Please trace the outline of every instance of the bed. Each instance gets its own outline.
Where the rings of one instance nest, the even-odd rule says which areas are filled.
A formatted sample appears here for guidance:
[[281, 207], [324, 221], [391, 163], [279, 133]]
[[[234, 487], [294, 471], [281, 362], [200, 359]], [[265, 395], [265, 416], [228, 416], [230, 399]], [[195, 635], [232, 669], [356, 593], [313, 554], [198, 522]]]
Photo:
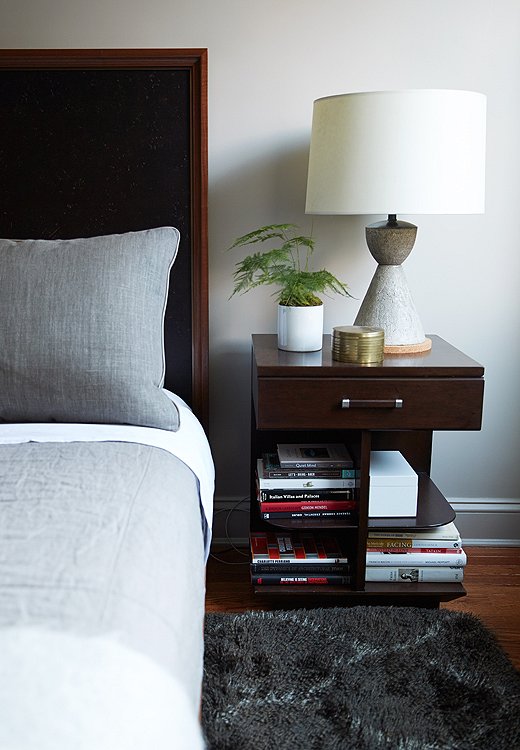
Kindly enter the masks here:
[[12, 750], [203, 748], [204, 744], [198, 721], [203, 657], [204, 569], [210, 545], [214, 471], [207, 435], [207, 273], [206, 50], [1, 50], [0, 57], [1, 144], [0, 239], [0, 707], [0, 747]]

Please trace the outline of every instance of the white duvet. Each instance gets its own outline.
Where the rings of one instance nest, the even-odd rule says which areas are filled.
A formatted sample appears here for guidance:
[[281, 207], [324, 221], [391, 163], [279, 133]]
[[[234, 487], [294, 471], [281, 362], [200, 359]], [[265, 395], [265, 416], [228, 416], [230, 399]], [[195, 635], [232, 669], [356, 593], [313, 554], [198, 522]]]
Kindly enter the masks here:
[[196, 713], [187, 698], [182, 685], [153, 661], [107, 637], [84, 638], [75, 635], [28, 628], [0, 628], [1, 675], [0, 684], [0, 749], [6, 750], [202, 750], [204, 744]]
[[[171, 669], [163, 669], [158, 661], [127, 646], [117, 632], [93, 635], [25, 626], [0, 628], [0, 750], [198, 750], [204, 746], [198, 719], [198, 703]], [[18, 424], [0, 425], [0, 443], [47, 442], [118, 442], [139, 443], [160, 448], [176, 456], [192, 470], [197, 480], [206, 523], [205, 548], [207, 557], [210, 541], [214, 477], [213, 463], [208, 443], [199, 422], [180, 398], [169, 394], [180, 410], [180, 429], [175, 433], [149, 428], [113, 425], [57, 424]], [[196, 675], [202, 658], [202, 634]], [[202, 583], [198, 599], [204, 598]]]

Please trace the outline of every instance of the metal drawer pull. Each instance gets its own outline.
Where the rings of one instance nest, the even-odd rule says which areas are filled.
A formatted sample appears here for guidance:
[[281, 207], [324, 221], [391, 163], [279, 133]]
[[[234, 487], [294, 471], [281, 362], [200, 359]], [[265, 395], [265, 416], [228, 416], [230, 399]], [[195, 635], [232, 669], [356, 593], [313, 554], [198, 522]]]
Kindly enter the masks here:
[[355, 399], [343, 398], [341, 404], [341, 409], [358, 408], [394, 408], [398, 409], [403, 408], [403, 399], [400, 398], [383, 400], [371, 400]]

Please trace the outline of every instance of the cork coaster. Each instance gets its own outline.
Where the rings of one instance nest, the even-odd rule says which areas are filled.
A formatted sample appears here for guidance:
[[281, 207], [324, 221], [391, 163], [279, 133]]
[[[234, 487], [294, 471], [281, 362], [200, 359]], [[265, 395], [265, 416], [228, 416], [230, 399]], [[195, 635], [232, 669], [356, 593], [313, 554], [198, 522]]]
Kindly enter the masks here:
[[430, 350], [432, 346], [432, 340], [426, 337], [424, 341], [417, 344], [399, 345], [384, 345], [384, 354], [410, 354], [426, 352]]

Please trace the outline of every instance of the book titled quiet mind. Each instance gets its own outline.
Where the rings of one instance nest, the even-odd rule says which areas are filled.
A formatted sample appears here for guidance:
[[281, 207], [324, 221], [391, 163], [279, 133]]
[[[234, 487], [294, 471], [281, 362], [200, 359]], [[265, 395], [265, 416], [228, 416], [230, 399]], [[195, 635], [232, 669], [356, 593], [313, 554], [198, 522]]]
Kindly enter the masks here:
[[347, 468], [353, 467], [353, 460], [347, 448], [344, 444], [332, 444], [325, 443], [321, 444], [278, 444], [277, 449], [280, 467], [310, 468], [334, 468], [338, 467]]

